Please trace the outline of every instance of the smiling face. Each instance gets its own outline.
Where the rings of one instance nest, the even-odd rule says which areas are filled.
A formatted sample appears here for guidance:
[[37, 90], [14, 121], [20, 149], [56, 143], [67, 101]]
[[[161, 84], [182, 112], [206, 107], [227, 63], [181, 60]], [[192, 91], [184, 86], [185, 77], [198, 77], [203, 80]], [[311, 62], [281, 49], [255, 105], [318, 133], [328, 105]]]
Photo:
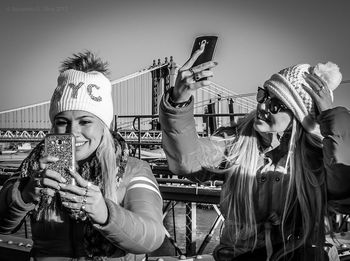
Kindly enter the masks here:
[[283, 132], [288, 128], [291, 122], [293, 115], [291, 111], [273, 94], [268, 94], [267, 90], [259, 88], [257, 98], [258, 102], [256, 116], [254, 123], [254, 129], [259, 132], [262, 133]]
[[75, 110], [70, 111], [65, 111], [60, 113], [55, 116], [53, 127], [55, 133], [62, 134], [67, 133], [71, 133], [75, 136], [76, 142], [76, 160], [79, 161], [83, 160], [87, 158], [95, 152], [99, 145], [101, 141], [103, 134], [103, 126], [101, 122], [97, 117], [90, 113], [85, 111]]

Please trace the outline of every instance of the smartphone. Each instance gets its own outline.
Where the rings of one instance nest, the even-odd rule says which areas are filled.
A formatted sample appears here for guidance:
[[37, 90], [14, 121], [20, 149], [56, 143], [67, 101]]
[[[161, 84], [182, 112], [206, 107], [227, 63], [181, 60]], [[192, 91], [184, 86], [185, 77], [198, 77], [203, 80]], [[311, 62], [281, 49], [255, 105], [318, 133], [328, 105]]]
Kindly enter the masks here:
[[74, 178], [69, 174], [68, 169], [70, 168], [75, 170], [75, 138], [73, 134], [47, 134], [45, 138], [45, 151], [47, 155], [53, 156], [59, 158], [59, 160], [53, 163], [49, 163], [47, 166], [47, 169], [53, 170], [59, 173], [67, 180], [66, 184], [75, 184]]
[[204, 52], [199, 56], [195, 62], [192, 67], [193, 67], [206, 62], [211, 61], [213, 57], [216, 44], [218, 37], [216, 36], [200, 36], [195, 39], [191, 55], [192, 56], [195, 51], [199, 49], [202, 44], [206, 45], [205, 46]]

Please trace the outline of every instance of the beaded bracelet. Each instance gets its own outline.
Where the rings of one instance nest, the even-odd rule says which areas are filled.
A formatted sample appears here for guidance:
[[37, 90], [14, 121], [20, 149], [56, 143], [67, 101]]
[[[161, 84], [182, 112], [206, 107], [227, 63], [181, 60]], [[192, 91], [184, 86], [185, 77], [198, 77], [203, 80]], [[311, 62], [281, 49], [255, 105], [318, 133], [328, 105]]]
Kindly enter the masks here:
[[178, 103], [173, 101], [171, 98], [173, 88], [172, 90], [171, 88], [171, 92], [170, 90], [168, 101], [170, 105], [174, 108], [181, 108], [185, 107], [191, 103], [191, 99], [190, 97], [187, 101]]

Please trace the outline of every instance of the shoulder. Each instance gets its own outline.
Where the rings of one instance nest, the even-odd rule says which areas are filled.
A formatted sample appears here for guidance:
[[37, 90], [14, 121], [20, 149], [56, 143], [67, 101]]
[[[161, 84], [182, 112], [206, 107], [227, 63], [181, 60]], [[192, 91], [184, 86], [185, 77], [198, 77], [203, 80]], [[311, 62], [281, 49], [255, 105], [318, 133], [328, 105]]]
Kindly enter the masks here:
[[134, 179], [136, 178], [140, 179], [141, 177], [143, 178], [147, 178], [155, 182], [156, 182], [156, 180], [151, 169], [150, 164], [145, 161], [138, 159], [134, 157], [129, 157], [128, 160], [126, 167], [124, 176], [124, 180], [129, 182]]
[[150, 166], [146, 161], [138, 159], [138, 158], [133, 157], [129, 157], [126, 166], [126, 173], [134, 173], [141, 170], [147, 172], [152, 172]]

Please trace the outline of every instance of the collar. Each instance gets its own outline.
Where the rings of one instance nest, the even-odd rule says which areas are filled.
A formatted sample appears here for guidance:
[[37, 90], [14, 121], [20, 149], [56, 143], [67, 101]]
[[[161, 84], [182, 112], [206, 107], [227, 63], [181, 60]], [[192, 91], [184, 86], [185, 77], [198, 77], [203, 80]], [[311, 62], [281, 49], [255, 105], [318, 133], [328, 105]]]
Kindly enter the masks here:
[[284, 132], [279, 132], [261, 133], [259, 131], [258, 136], [258, 141], [259, 151], [264, 154], [275, 149], [276, 148], [280, 146], [282, 137], [283, 137]]

